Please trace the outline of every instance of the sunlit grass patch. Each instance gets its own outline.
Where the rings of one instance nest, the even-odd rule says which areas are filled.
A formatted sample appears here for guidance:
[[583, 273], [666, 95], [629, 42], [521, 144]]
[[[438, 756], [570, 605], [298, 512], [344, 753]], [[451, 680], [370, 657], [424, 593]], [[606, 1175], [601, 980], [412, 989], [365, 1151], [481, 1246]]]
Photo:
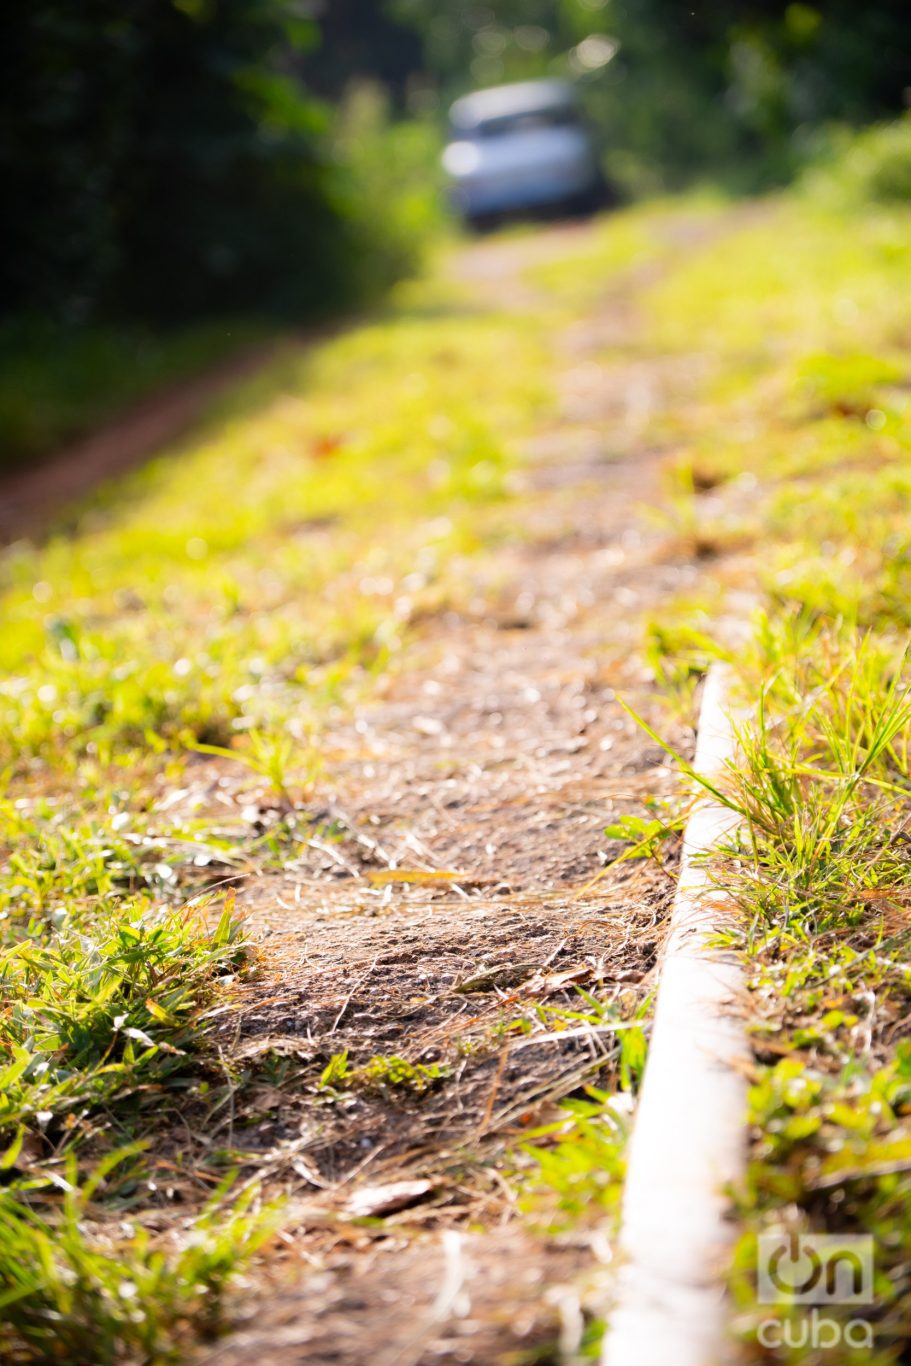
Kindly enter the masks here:
[[[911, 1147], [907, 1020], [911, 994], [909, 915], [911, 908], [911, 862], [907, 853], [908, 796], [911, 791], [911, 677], [903, 649], [869, 637], [858, 645], [853, 628], [771, 633], [746, 678], [762, 682], [759, 716], [742, 731], [742, 763], [732, 782], [750, 819], [746, 835], [729, 852], [718, 872], [741, 904], [744, 927], [731, 939], [749, 952], [757, 1070], [749, 1101], [755, 1142], [746, 1188], [738, 1196], [748, 1231], [785, 1224], [794, 1231], [871, 1233], [876, 1236], [877, 1296], [871, 1315], [884, 1348], [903, 1337], [902, 1323], [911, 1294], [906, 1269], [911, 1187], [903, 1177]], [[762, 1316], [751, 1311], [752, 1243], [749, 1235], [737, 1262], [737, 1289], [747, 1312], [742, 1328], [749, 1336]]]
[[227, 743], [235, 732], [283, 721], [315, 689], [367, 669], [390, 652], [453, 551], [476, 544], [485, 510], [507, 496], [514, 441], [547, 403], [542, 338], [532, 329], [519, 340], [508, 318], [458, 309], [437, 320], [406, 311], [331, 341], [313, 355], [276, 361], [271, 380], [262, 378], [196, 441], [121, 484], [104, 512], [89, 515], [75, 536], [60, 537], [43, 549], [15, 546], [0, 567], [6, 628], [0, 650], [0, 747], [7, 761], [34, 754], [53, 763], [79, 752], [146, 747], [150, 733], [171, 742]]
[[632, 270], [658, 264], [669, 256], [676, 241], [685, 240], [688, 234], [705, 230], [724, 207], [722, 201], [707, 195], [703, 197], [690, 196], [684, 210], [677, 202], [658, 200], [616, 212], [603, 213], [596, 221], [593, 232], [587, 232], [575, 246], [571, 239], [562, 244], [558, 259], [540, 262], [526, 268], [526, 278], [563, 309], [580, 313], [595, 298], [616, 287], [617, 281]]
[[907, 208], [828, 204], [792, 195], [655, 287], [650, 302], [656, 339], [670, 348], [698, 346], [715, 356], [714, 379], [683, 422], [694, 464], [712, 467], [712, 487], [678, 493], [680, 523], [692, 543], [721, 503], [755, 540], [754, 553], [737, 561], [733, 588], [744, 598], [745, 574], [752, 567], [750, 631], [726, 621], [723, 591], [678, 603], [683, 619], [652, 624], [652, 667], [668, 687], [685, 687], [700, 664], [700, 636], [715, 635], [737, 669], [745, 719], [739, 728], [740, 760], [726, 790], [745, 817], [740, 836], [717, 862], [716, 873], [740, 903], [742, 923], [729, 940], [746, 955], [756, 1067], [750, 1098], [752, 1157], [746, 1188], [736, 1194], [745, 1232], [733, 1271], [741, 1332], [753, 1343], [764, 1309], [756, 1306], [756, 1235], [764, 1229], [875, 1234], [877, 1283], [872, 1317], [881, 1361], [892, 1360], [907, 1336], [909, 1211], [907, 1075], [911, 882], [907, 827], [911, 774], [911, 672], [907, 664], [909, 384], [903, 302], [911, 279]]
[[629, 1109], [608, 1093], [589, 1087], [587, 1097], [563, 1101], [565, 1119], [537, 1132], [523, 1150], [533, 1164], [524, 1204], [530, 1215], [550, 1221], [554, 1228], [565, 1230], [581, 1223], [589, 1223], [609, 1217], [612, 1224], [616, 1222], [626, 1169], [625, 1151], [629, 1135]]
[[225, 1292], [275, 1227], [275, 1211], [263, 1211], [253, 1188], [233, 1200], [227, 1187], [217, 1192], [196, 1217], [170, 1220], [169, 1232], [153, 1234], [135, 1225], [135, 1217], [124, 1200], [119, 1210], [102, 1210], [99, 1198], [106, 1183], [115, 1186], [137, 1156], [135, 1148], [117, 1151], [97, 1165], [91, 1176], [83, 1180], [74, 1158], [67, 1163], [57, 1200], [38, 1202], [26, 1192], [10, 1189], [0, 1192], [0, 1353], [6, 1362], [110, 1364], [132, 1358], [159, 1363], [181, 1360], [191, 1342], [217, 1333], [227, 1315]]
[[109, 1127], [115, 1113], [120, 1122], [143, 1107], [161, 1107], [167, 1089], [192, 1087], [205, 1073], [207, 1045], [203, 1011], [218, 985], [231, 976], [241, 961], [238, 926], [228, 905], [212, 930], [194, 912], [173, 910], [155, 912], [125, 902], [87, 918], [76, 910], [69, 925], [65, 903], [54, 912], [57, 926], [50, 935], [29, 934], [0, 951], [0, 983], [4, 1004], [0, 1025], [0, 1045], [5, 1063], [0, 1071], [0, 1135], [8, 1144], [6, 1164], [15, 1167], [23, 1133], [36, 1138], [29, 1152], [52, 1158], [72, 1142]]
[[739, 230], [731, 232], [657, 283], [649, 300], [654, 340], [662, 345], [707, 348], [725, 357], [723, 383], [729, 384], [741, 369], [744, 381], [752, 381], [768, 364], [820, 353], [876, 354], [881, 346], [900, 346], [908, 330], [901, 296], [911, 257], [905, 207], [852, 213], [824, 209], [795, 194], [761, 205]]

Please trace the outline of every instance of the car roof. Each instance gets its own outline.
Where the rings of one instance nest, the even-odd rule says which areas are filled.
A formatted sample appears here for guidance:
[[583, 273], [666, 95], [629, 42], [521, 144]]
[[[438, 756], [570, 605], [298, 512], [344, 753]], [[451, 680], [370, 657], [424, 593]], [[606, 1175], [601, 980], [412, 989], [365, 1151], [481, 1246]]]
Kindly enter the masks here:
[[470, 129], [491, 120], [523, 114], [575, 106], [574, 88], [565, 81], [545, 79], [508, 84], [477, 91], [455, 101], [450, 110], [450, 121], [456, 129]]

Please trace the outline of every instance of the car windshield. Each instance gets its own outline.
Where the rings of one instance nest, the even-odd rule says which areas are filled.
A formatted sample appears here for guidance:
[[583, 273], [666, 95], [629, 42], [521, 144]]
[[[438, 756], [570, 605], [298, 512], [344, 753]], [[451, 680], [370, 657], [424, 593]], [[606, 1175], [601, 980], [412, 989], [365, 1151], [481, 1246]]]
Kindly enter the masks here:
[[475, 130], [475, 136], [485, 138], [521, 132], [577, 125], [579, 121], [577, 112], [569, 105], [521, 111], [480, 121]]

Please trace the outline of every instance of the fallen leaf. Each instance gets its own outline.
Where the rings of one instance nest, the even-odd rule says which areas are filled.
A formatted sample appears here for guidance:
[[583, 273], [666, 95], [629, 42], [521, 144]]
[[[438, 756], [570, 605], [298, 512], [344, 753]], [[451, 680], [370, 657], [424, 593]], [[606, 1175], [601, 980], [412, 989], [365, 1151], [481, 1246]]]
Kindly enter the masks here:
[[424, 1179], [391, 1183], [384, 1185], [364, 1188], [356, 1192], [347, 1202], [346, 1213], [355, 1218], [383, 1217], [416, 1204], [433, 1190], [432, 1183]]
[[593, 968], [587, 964], [573, 969], [535, 977], [526, 984], [530, 994], [539, 995], [547, 995], [555, 993], [573, 985], [577, 985], [590, 981], [594, 975]]
[[[395, 868], [370, 871], [368, 877], [370, 882], [376, 884], [384, 884], [397, 882], [418, 884], [440, 882], [459, 882], [466, 879], [456, 871]], [[472, 879], [468, 876], [467, 881], [472, 884]]]
[[503, 964], [484, 970], [458, 983], [454, 988], [455, 992], [464, 993], [493, 991], [499, 987], [511, 986], [528, 978], [539, 968], [540, 964], [524, 962], [515, 964]]

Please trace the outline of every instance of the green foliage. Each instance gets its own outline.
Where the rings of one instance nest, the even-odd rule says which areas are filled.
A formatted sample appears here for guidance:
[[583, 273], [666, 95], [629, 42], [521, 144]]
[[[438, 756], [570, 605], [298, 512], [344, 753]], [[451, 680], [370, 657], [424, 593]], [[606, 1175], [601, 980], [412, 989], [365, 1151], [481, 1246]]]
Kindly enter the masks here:
[[207, 1046], [198, 1020], [219, 976], [229, 973], [238, 962], [238, 927], [227, 906], [216, 928], [209, 932], [197, 916], [176, 910], [138, 916], [127, 903], [93, 922], [86, 917], [78, 928], [67, 924], [12, 944], [0, 952], [0, 984], [6, 1006], [0, 1023], [0, 1049], [7, 1060], [0, 1075], [0, 1137], [34, 1129], [55, 1146], [79, 1136], [81, 1123], [101, 1112], [157, 1102], [163, 1085], [183, 1087], [199, 1072], [199, 1055]]
[[660, 844], [675, 833], [676, 826], [667, 824], [659, 819], [644, 818], [625, 813], [619, 820], [607, 826], [604, 832], [608, 839], [629, 842], [632, 847], [625, 855], [626, 859], [647, 858], [655, 857]]
[[321, 1074], [318, 1085], [321, 1090], [332, 1093], [359, 1086], [379, 1090], [398, 1090], [416, 1095], [423, 1094], [448, 1075], [448, 1068], [437, 1064], [417, 1064], [397, 1055], [375, 1055], [361, 1066], [355, 1067], [349, 1062], [348, 1050], [333, 1055]]
[[832, 136], [825, 152], [806, 174], [805, 183], [808, 191], [825, 202], [848, 204], [879, 203], [883, 205], [911, 201], [911, 113], [899, 120], [853, 134], [843, 131]]
[[287, 730], [267, 731], [253, 728], [246, 732], [247, 747], [242, 749], [203, 743], [192, 744], [191, 748], [197, 752], [236, 761], [267, 781], [273, 793], [289, 811], [295, 804], [295, 791], [305, 795], [311, 791], [321, 767], [320, 755], [312, 736], [294, 735]]
[[334, 138], [344, 174], [344, 203], [352, 221], [362, 225], [365, 235], [363, 249], [354, 255], [350, 264], [355, 291], [367, 297], [412, 271], [447, 226], [440, 157], [442, 142], [437, 124], [428, 117], [395, 120], [391, 115], [388, 98], [382, 86], [362, 80], [349, 89], [336, 114]]
[[667, 0], [641, 0], [635, 5], [606, 4], [601, 0], [494, 0], [483, 6], [456, 3], [439, 8], [414, 0], [393, 0], [392, 13], [416, 27], [424, 39], [426, 64], [440, 80], [447, 96], [469, 87], [548, 74], [568, 75], [576, 80], [590, 116], [601, 136], [606, 171], [615, 185], [634, 194], [649, 192], [712, 176], [741, 189], [787, 179], [812, 150], [813, 130], [830, 121], [859, 122], [885, 117], [901, 108], [907, 77], [902, 58], [911, 37], [911, 19], [900, 7], [881, 2], [860, 7], [848, 0], [822, 5], [784, 3], [745, 7], [731, 3], [688, 8]]
[[528, 1189], [522, 1201], [526, 1209], [535, 1214], [547, 1213], [554, 1228], [563, 1229], [594, 1219], [603, 1220], [605, 1212], [617, 1216], [625, 1171], [625, 1152], [629, 1129], [626, 1115], [608, 1094], [588, 1086], [588, 1099], [570, 1099], [560, 1103], [566, 1119], [539, 1132], [534, 1143], [526, 1144], [522, 1150], [534, 1163], [533, 1186]]
[[348, 1059], [348, 1050], [344, 1050], [340, 1053], [334, 1054], [320, 1075], [319, 1084], [320, 1089], [333, 1092], [348, 1080], [352, 1071]]
[[[7, 307], [78, 322], [100, 313], [172, 318], [241, 310], [297, 312], [320, 303], [344, 285], [344, 224], [332, 202], [332, 177], [320, 144], [322, 114], [302, 96], [281, 66], [287, 54], [316, 35], [283, 0], [229, 1], [215, 5], [162, 4], [144, 9], [97, 1], [92, 12], [75, 19], [61, 0], [43, 0], [5, 17], [2, 77], [5, 97], [15, 111], [7, 160], [7, 191], [17, 205], [2, 252], [0, 286]], [[318, 275], [307, 266], [314, 255], [321, 260]]]
[[[336, 163], [330, 110], [305, 90], [298, 73], [319, 37], [318, 25], [290, 0], [231, 0], [124, 7], [102, 0], [77, 17], [63, 0], [42, 0], [4, 15], [0, 78], [10, 115], [4, 135], [5, 187], [18, 211], [6, 217], [0, 248], [0, 289], [4, 308], [17, 315], [49, 317], [68, 326], [115, 318], [168, 322], [227, 314], [297, 318], [343, 307], [361, 297], [366, 277], [372, 287], [386, 284], [413, 265], [414, 236], [424, 229], [409, 201], [400, 207], [391, 199], [393, 223], [386, 232], [385, 192], [395, 193], [393, 180], [349, 192], [348, 175]], [[409, 160], [408, 134], [389, 133], [391, 160]]]
[[200, 324], [163, 332], [127, 326], [64, 326], [34, 317], [13, 319], [0, 326], [0, 473], [40, 458], [89, 431], [133, 402], [172, 382], [182, 380], [211, 367], [224, 356], [261, 338], [263, 329], [251, 322]]
[[376, 1055], [356, 1071], [354, 1078], [369, 1087], [397, 1089], [419, 1095], [430, 1089], [447, 1075], [447, 1068], [438, 1064], [417, 1064], [395, 1055]]
[[181, 1361], [188, 1336], [206, 1337], [217, 1331], [225, 1312], [225, 1293], [238, 1272], [270, 1235], [275, 1214], [257, 1211], [254, 1189], [231, 1201], [226, 1186], [217, 1191], [200, 1214], [169, 1240], [104, 1216], [97, 1203], [106, 1182], [122, 1164], [135, 1158], [135, 1148], [111, 1153], [82, 1184], [74, 1157], [69, 1159], [59, 1208], [44, 1212], [17, 1190], [0, 1191], [0, 1353], [4, 1360], [31, 1363], [66, 1362], [78, 1366], [109, 1366], [129, 1358], [158, 1363]]

